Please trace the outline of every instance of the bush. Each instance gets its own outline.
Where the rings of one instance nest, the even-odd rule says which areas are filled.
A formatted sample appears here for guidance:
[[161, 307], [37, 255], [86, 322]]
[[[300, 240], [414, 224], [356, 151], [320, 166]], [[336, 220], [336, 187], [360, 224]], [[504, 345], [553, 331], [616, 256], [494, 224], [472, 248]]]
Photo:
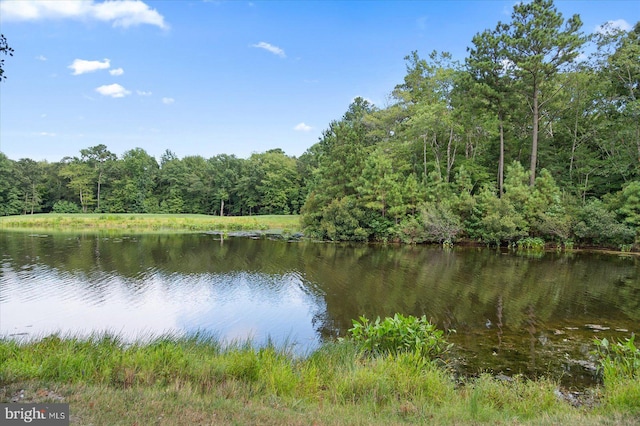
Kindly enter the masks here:
[[517, 241], [517, 246], [518, 250], [537, 251], [543, 251], [545, 247], [545, 242], [543, 239], [536, 237], [526, 237], [528, 238], [521, 239]]
[[422, 213], [422, 217], [426, 241], [442, 243], [446, 241], [452, 242], [461, 231], [462, 227], [460, 219], [445, 203], [426, 203], [421, 207]]
[[476, 238], [488, 244], [494, 244], [499, 245], [503, 242], [509, 242], [528, 236], [528, 224], [522, 215], [516, 209], [514, 205], [506, 196], [502, 198], [498, 198], [491, 188], [485, 187], [480, 192], [476, 198], [476, 203], [473, 208], [472, 213], [466, 224], [467, 231], [472, 238]]
[[323, 237], [333, 241], [367, 241], [369, 238], [369, 232], [362, 227], [359, 220], [362, 216], [363, 212], [357, 208], [355, 202], [348, 197], [343, 197], [342, 199], [333, 201], [326, 207], [322, 211], [323, 216], [320, 222], [320, 229]]
[[81, 208], [76, 204], [72, 202], [63, 200], [59, 200], [53, 205], [52, 212], [55, 213], [81, 213]]
[[373, 322], [362, 315], [359, 320], [353, 320], [353, 327], [349, 329], [349, 333], [360, 349], [372, 354], [384, 354], [397, 355], [403, 353], [413, 353], [427, 359], [432, 359], [440, 356], [449, 350], [451, 346], [444, 337], [443, 331], [439, 330], [424, 317], [418, 318], [410, 315], [406, 317], [400, 314], [395, 314], [394, 317], [388, 317], [381, 321], [379, 317]]
[[578, 238], [586, 242], [599, 245], [605, 245], [618, 246], [622, 244], [630, 244], [634, 242], [636, 231], [618, 221], [614, 212], [608, 210], [602, 202], [598, 200], [592, 200], [585, 205], [582, 211], [579, 215], [578, 221], [575, 225], [573, 231]]

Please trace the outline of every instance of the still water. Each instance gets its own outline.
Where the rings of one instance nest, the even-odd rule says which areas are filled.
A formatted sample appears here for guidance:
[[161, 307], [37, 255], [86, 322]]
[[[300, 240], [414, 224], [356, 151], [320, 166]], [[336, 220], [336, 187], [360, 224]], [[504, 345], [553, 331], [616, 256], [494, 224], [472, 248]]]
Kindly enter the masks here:
[[226, 341], [251, 339], [258, 345], [270, 340], [305, 355], [325, 340], [344, 335], [358, 316], [424, 315], [443, 329], [456, 331], [448, 337], [454, 343], [458, 368], [465, 373], [524, 374], [529, 376], [550, 375], [571, 386], [590, 385], [595, 379], [592, 354], [594, 338], [623, 339], [640, 331], [640, 257], [598, 253], [550, 253], [534, 256], [487, 249], [414, 246], [350, 245], [227, 238], [206, 234], [115, 236], [92, 234], [72, 235], [66, 234], [45, 235], [0, 232], [0, 336], [22, 338], [39, 337], [52, 333], [79, 335], [108, 331], [129, 339], [144, 339], [166, 333], [180, 334], [204, 331]]

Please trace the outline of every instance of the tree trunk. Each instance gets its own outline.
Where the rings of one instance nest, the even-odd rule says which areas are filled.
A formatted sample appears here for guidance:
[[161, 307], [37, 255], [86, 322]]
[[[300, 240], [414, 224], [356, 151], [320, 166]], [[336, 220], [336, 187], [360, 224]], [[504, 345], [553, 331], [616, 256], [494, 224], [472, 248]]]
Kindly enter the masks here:
[[575, 152], [577, 148], [578, 140], [578, 126], [580, 110], [576, 108], [576, 112], [575, 116], [573, 134], [573, 141], [570, 160], [569, 177], [570, 181], [572, 181], [572, 175], [575, 158]]
[[100, 209], [100, 197], [101, 183], [102, 171], [99, 172], [99, 173], [97, 185], [97, 210], [99, 213]]
[[35, 184], [33, 184], [32, 187], [31, 207], [31, 215], [35, 214], [34, 213], [34, 208], [36, 200], [36, 191]]
[[423, 136], [423, 178], [426, 183], [427, 175], [427, 135], [426, 132]]
[[225, 200], [221, 199], [220, 211], [220, 215], [221, 217], [224, 216], [224, 201]]
[[498, 177], [498, 181], [499, 197], [502, 197], [503, 193], [504, 177], [504, 125], [503, 120], [502, 113], [499, 113], [499, 127], [500, 143], [499, 156]]
[[447, 159], [446, 178], [446, 182], [449, 183], [450, 181], [450, 176], [451, 170], [455, 161], [455, 155], [456, 151], [455, 146], [452, 153], [451, 148], [453, 143], [454, 135], [453, 127], [450, 127], [450, 133], [449, 138], [447, 146]]
[[432, 146], [432, 150], [434, 154], [435, 163], [436, 170], [438, 174], [438, 178], [441, 182], [442, 180], [442, 173], [440, 163], [440, 153], [439, 146], [437, 140], [437, 133], [435, 132], [434, 131], [433, 140], [431, 144]]
[[533, 97], [533, 128], [531, 153], [530, 174], [530, 186], [533, 187], [535, 183], [536, 172], [537, 158], [538, 139], [539, 127], [539, 116], [538, 93], [538, 89], [537, 84], [534, 84]]

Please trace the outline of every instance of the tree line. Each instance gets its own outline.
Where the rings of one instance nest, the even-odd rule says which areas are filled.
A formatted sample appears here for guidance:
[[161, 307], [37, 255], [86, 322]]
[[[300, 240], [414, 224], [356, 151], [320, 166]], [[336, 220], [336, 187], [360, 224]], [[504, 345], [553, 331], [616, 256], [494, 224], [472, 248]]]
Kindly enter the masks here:
[[565, 19], [551, 0], [536, 0], [515, 5], [510, 20], [475, 34], [463, 61], [456, 61], [448, 52], [434, 52], [423, 58], [416, 50], [406, 57], [406, 76], [392, 91], [384, 108], [357, 97], [341, 118], [330, 123], [318, 141], [297, 159], [275, 149], [243, 159], [230, 155], [177, 157], [167, 150], [159, 162], [138, 147], [117, 158], [104, 144], [81, 150], [79, 157], [68, 157], [55, 164], [24, 159], [13, 161], [0, 153], [0, 215], [54, 211], [180, 213], [235, 215], [300, 213], [305, 234], [316, 238], [340, 241], [452, 242], [462, 238], [500, 245], [535, 238], [549, 242], [621, 246], [629, 248], [640, 241], [640, 22], [627, 32], [607, 24], [591, 35], [582, 33], [579, 15]]
[[60, 162], [39, 162], [26, 158], [14, 162], [0, 152], [0, 215], [28, 214], [38, 212], [76, 213], [83, 212], [136, 213], [183, 213], [229, 215], [275, 214], [298, 214], [305, 196], [296, 158], [287, 156], [280, 148], [253, 154], [247, 160], [224, 154], [207, 159], [199, 155], [180, 158], [167, 149], [159, 162], [142, 148], [131, 149], [118, 157], [101, 144], [80, 151], [80, 157], [64, 157]]

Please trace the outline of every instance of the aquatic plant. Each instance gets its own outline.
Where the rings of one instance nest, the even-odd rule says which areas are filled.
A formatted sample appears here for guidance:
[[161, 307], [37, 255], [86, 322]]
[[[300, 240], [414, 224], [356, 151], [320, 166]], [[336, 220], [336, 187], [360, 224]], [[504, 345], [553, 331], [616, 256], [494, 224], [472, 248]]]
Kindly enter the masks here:
[[635, 336], [633, 333], [630, 338], [626, 338], [623, 342], [609, 342], [606, 338], [594, 340], [597, 348], [596, 353], [599, 357], [599, 370], [602, 375], [605, 388], [605, 403], [609, 406], [615, 408], [621, 408], [636, 414], [640, 414], [640, 348], [635, 345]]
[[440, 356], [449, 350], [452, 345], [447, 343], [443, 331], [438, 329], [423, 316], [419, 318], [410, 315], [405, 317], [397, 312], [393, 317], [387, 317], [382, 321], [379, 316], [372, 322], [364, 316], [360, 316], [359, 320], [352, 320], [353, 327], [349, 331], [350, 336], [363, 351], [373, 354], [386, 354], [397, 355], [403, 353], [413, 353], [425, 359], [433, 359]]
[[518, 250], [523, 250], [540, 251], [544, 250], [545, 246], [545, 242], [543, 239], [536, 237], [529, 237], [518, 240], [516, 244]]

